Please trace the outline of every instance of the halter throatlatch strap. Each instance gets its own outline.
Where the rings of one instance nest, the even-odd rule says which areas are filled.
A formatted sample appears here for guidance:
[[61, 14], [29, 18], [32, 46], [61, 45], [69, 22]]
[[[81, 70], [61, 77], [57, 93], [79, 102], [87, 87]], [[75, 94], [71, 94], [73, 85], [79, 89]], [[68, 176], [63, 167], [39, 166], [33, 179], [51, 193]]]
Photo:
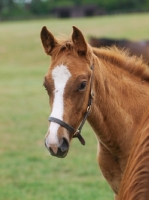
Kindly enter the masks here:
[[[48, 120], [52, 122], [54, 122], [62, 126], [68, 130], [72, 133], [73, 133], [73, 138], [76, 138], [77, 137], [83, 146], [84, 144], [85, 146], [85, 141], [81, 134], [81, 131], [86, 120], [90, 113], [92, 101], [93, 97], [94, 99], [94, 94], [92, 90], [92, 86], [93, 72], [92, 72], [90, 86], [90, 93], [89, 97], [87, 110], [83, 119], [78, 129], [77, 130], [73, 128], [73, 127], [61, 120], [57, 118], [53, 117], [50, 116]], [[93, 66], [91, 66], [92, 71], [93, 69]]]

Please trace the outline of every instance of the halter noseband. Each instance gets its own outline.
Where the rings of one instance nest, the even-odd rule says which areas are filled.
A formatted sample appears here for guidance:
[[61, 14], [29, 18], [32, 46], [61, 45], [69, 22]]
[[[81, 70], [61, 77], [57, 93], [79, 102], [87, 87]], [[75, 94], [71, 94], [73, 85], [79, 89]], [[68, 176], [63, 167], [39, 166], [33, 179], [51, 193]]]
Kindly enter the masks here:
[[[88, 103], [87, 110], [83, 119], [78, 129], [77, 130], [68, 124], [61, 120], [57, 118], [53, 117], [50, 116], [48, 120], [51, 122], [54, 122], [62, 126], [68, 130], [72, 133], [73, 133], [73, 138], [76, 138], [77, 137], [83, 146], [84, 144], [85, 146], [85, 141], [81, 134], [81, 131], [84, 124], [86, 120], [90, 113], [91, 108], [92, 100], [94, 97], [94, 92], [92, 90], [92, 85], [93, 73], [94, 72], [92, 72], [90, 84], [90, 93]], [[92, 64], [91, 69], [93, 71], [93, 66]]]

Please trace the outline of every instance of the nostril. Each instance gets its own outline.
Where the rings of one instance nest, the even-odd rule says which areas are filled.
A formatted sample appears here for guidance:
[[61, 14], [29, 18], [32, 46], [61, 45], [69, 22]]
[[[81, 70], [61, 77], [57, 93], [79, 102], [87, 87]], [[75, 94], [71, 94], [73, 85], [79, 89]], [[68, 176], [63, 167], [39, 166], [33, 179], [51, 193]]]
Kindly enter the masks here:
[[60, 146], [59, 147], [63, 153], [64, 152], [67, 151], [69, 147], [69, 145], [68, 141], [64, 138], [62, 138], [62, 142]]
[[54, 153], [51, 147], [49, 147], [49, 150], [52, 155], [54, 154]]

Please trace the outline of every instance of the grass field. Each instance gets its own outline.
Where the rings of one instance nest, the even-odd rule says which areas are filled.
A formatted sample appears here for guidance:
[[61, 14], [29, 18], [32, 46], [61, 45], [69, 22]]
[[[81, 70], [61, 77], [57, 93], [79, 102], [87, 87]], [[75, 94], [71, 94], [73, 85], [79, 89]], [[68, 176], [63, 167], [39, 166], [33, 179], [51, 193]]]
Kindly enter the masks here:
[[72, 25], [75, 25], [82, 30], [86, 37], [92, 35], [119, 38], [127, 38], [135, 40], [149, 39], [149, 14], [135, 14], [131, 15], [120, 15], [89, 18], [73, 19], [46, 19], [30, 21], [8, 22], [0, 23], [0, 117], [0, 200], [69, 200], [108, 200], [113, 199], [113, 194], [110, 188], [101, 174], [96, 161], [96, 140], [93, 132], [87, 123], [83, 130], [83, 134], [86, 140], [86, 146], [84, 147], [76, 140], [74, 139], [69, 153], [67, 157], [63, 159], [51, 157], [44, 146], [44, 136], [47, 130], [48, 124], [47, 120], [49, 113], [48, 97], [42, 85], [44, 75], [49, 64], [49, 57], [45, 55], [41, 44], [39, 35], [41, 29], [45, 24], [55, 35], [70, 35], [72, 31]]

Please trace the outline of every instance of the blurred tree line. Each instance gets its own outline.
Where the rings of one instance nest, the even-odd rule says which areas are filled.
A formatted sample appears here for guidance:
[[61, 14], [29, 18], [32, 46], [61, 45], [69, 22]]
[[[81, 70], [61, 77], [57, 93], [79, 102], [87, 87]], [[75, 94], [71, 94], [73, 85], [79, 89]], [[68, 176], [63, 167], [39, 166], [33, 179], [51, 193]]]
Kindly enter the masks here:
[[79, 6], [90, 5], [95, 5], [101, 9], [105, 10], [105, 13], [124, 12], [138, 12], [149, 11], [149, 0], [93, 0], [95, 1], [89, 0], [38, 0], [0, 0], [0, 20], [15, 19], [21, 19], [35, 17], [47, 16], [47, 15], [51, 16], [52, 14], [53, 9], [57, 8], [58, 7]]

